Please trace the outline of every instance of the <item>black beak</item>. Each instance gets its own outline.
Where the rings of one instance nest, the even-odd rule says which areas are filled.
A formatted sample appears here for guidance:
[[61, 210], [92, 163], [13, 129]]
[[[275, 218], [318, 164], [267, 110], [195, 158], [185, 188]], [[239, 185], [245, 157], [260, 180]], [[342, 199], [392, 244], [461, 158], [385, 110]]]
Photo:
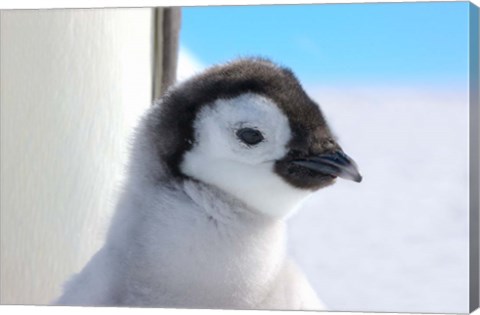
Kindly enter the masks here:
[[302, 159], [292, 161], [292, 163], [305, 167], [323, 174], [339, 177], [357, 182], [362, 182], [362, 177], [359, 172], [356, 163], [342, 151], [337, 151], [333, 153], [328, 153], [309, 157]]

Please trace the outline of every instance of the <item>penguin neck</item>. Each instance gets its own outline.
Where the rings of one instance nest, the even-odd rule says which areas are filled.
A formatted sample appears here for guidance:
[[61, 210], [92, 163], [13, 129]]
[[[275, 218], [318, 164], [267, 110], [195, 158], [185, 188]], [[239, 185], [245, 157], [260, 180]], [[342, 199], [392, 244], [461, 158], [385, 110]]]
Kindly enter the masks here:
[[256, 226], [259, 228], [270, 225], [283, 224], [283, 221], [268, 216], [252, 209], [246, 204], [229, 194], [211, 185], [194, 180], [189, 179], [182, 182], [182, 189], [185, 193], [192, 201], [206, 216], [215, 221], [217, 225], [234, 226], [245, 224], [252, 228]]
[[[150, 292], [143, 297], [143, 303], [155, 305], [160, 299], [167, 307], [185, 306], [185, 301], [190, 301], [191, 307], [243, 307], [257, 303], [267, 293], [262, 291], [274, 280], [284, 263], [286, 247], [285, 236], [285, 224], [283, 220], [269, 217], [248, 208], [243, 203], [214, 187], [191, 180], [186, 180], [181, 183], [151, 186], [128, 191], [128, 203], [137, 205], [126, 210], [118, 222], [130, 222], [127, 237], [121, 236], [128, 245], [116, 244], [128, 252], [129, 277], [134, 281], [131, 287], [142, 288], [142, 292]], [[154, 292], [165, 292], [167, 287], [169, 291], [167, 296], [160, 297]], [[225, 305], [218, 305], [218, 301], [223, 301]], [[121, 231], [114, 233], [120, 235]]]

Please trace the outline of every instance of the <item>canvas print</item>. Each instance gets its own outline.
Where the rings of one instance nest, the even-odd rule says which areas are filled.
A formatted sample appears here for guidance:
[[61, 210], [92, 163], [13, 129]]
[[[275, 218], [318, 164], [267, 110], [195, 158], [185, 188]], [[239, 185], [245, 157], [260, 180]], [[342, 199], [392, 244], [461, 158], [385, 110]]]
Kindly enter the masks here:
[[468, 2], [219, 6], [163, 8], [2, 11], [2, 201], [2, 304], [270, 310], [467, 313], [478, 307], [478, 223], [478, 185], [478, 7]]

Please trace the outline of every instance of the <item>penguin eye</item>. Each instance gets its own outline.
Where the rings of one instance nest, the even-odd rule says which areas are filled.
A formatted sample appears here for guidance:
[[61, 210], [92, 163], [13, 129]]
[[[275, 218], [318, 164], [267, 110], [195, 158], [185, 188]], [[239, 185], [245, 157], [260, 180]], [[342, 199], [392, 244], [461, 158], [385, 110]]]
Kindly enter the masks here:
[[240, 140], [248, 145], [255, 145], [259, 143], [264, 140], [264, 138], [261, 132], [255, 129], [249, 128], [241, 128], [243, 129], [239, 129], [236, 133], [237, 136]]

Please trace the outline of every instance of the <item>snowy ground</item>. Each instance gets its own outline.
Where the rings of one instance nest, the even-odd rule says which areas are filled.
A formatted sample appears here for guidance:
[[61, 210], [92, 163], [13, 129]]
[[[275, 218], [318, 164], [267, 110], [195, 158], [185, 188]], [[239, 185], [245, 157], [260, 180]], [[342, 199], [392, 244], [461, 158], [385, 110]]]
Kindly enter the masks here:
[[346, 152], [357, 161], [364, 179], [360, 184], [339, 180], [336, 185], [316, 193], [290, 221], [290, 252], [305, 271], [318, 294], [331, 310], [411, 312], [467, 312], [468, 308], [468, 107], [466, 91], [454, 92], [445, 89], [336, 87], [332, 88], [308, 88], [309, 92], [321, 105]]

